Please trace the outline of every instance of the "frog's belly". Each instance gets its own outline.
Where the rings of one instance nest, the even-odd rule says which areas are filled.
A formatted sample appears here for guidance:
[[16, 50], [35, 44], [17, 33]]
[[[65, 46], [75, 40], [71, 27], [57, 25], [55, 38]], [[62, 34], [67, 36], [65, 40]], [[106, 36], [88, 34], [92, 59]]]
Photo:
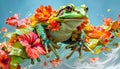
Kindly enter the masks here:
[[[62, 23], [61, 27], [60, 25], [60, 30], [58, 31], [54, 31], [56, 32], [49, 31], [49, 33], [54, 40], [58, 42], [66, 41], [67, 40], [71, 37], [73, 31], [76, 30], [76, 25], [74, 28], [72, 25], [72, 27], [66, 23]], [[74, 23], [73, 22], [73, 24], [74, 24]]]
[[72, 33], [71, 32], [67, 33], [63, 31], [55, 32], [50, 32], [52, 31], [49, 32], [51, 36], [55, 41], [60, 42], [68, 40], [71, 36]]

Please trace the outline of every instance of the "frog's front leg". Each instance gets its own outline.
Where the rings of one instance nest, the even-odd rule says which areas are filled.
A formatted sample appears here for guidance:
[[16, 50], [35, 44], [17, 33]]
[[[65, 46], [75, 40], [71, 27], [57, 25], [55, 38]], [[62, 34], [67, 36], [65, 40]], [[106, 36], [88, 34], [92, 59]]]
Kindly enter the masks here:
[[37, 33], [43, 41], [43, 43], [45, 46], [45, 48], [48, 55], [48, 48], [50, 48], [52, 50], [56, 57], [56, 59], [59, 59], [59, 57], [54, 47], [55, 46], [55, 42], [54, 44], [53, 41], [47, 38], [47, 37], [44, 27], [40, 24], [38, 24], [36, 28], [36, 31]]

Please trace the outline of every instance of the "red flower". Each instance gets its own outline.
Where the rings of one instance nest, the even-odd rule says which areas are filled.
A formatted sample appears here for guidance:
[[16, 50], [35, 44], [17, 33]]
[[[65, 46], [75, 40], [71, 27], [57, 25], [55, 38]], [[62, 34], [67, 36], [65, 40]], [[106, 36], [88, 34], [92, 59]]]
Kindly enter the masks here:
[[56, 68], [62, 61], [63, 60], [59, 60], [55, 59], [57, 60], [52, 60], [50, 61], [53, 67]]
[[110, 25], [112, 21], [112, 18], [105, 18], [103, 19], [104, 25]]
[[60, 27], [60, 23], [59, 23], [55, 20], [51, 20], [49, 25], [48, 26], [49, 30], [50, 28], [52, 32], [53, 31], [54, 33], [54, 31], [58, 31]]
[[9, 18], [6, 19], [6, 24], [10, 25], [11, 26], [17, 26], [18, 24], [18, 14], [15, 14]]
[[0, 68], [5, 69], [10, 69], [9, 65], [10, 61], [10, 58], [6, 52], [2, 50], [0, 50]]
[[40, 7], [36, 9], [35, 14], [35, 18], [39, 19], [39, 21], [44, 21], [48, 20], [52, 13], [52, 9], [51, 6], [40, 6]]
[[44, 46], [43, 46], [41, 41], [37, 35], [38, 34], [36, 34], [33, 32], [29, 32], [29, 34], [24, 34], [19, 36], [18, 39], [23, 46], [25, 46], [25, 48], [27, 55], [28, 56], [33, 59], [37, 58], [41, 55], [45, 55], [46, 53]]

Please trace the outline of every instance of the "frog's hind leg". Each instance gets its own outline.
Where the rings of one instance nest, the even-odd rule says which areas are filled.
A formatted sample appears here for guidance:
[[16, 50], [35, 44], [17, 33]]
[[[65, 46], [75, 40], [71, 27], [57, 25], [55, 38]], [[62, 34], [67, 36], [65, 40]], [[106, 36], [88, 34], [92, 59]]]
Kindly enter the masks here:
[[57, 52], [52, 43], [52, 41], [50, 41], [50, 45], [49, 43], [51, 49], [56, 57], [56, 59], [59, 59], [59, 56]]
[[70, 44], [64, 48], [68, 49], [71, 48], [77, 45], [78, 43], [77, 42], [73, 44]]
[[74, 50], [65, 58], [68, 59], [72, 56], [75, 51], [79, 49], [79, 46], [74, 46], [76, 47], [72, 49]]
[[78, 48], [79, 58], [82, 59], [82, 46], [80, 46], [79, 50]]

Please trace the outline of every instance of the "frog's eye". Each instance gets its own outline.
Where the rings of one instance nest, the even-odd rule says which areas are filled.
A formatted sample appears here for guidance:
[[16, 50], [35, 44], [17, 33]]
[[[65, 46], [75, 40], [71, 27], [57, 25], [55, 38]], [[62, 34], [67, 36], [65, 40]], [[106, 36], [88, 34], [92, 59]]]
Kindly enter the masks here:
[[87, 12], [89, 10], [87, 6], [86, 9]]
[[73, 7], [69, 5], [65, 7], [66, 12], [71, 12], [73, 9]]

